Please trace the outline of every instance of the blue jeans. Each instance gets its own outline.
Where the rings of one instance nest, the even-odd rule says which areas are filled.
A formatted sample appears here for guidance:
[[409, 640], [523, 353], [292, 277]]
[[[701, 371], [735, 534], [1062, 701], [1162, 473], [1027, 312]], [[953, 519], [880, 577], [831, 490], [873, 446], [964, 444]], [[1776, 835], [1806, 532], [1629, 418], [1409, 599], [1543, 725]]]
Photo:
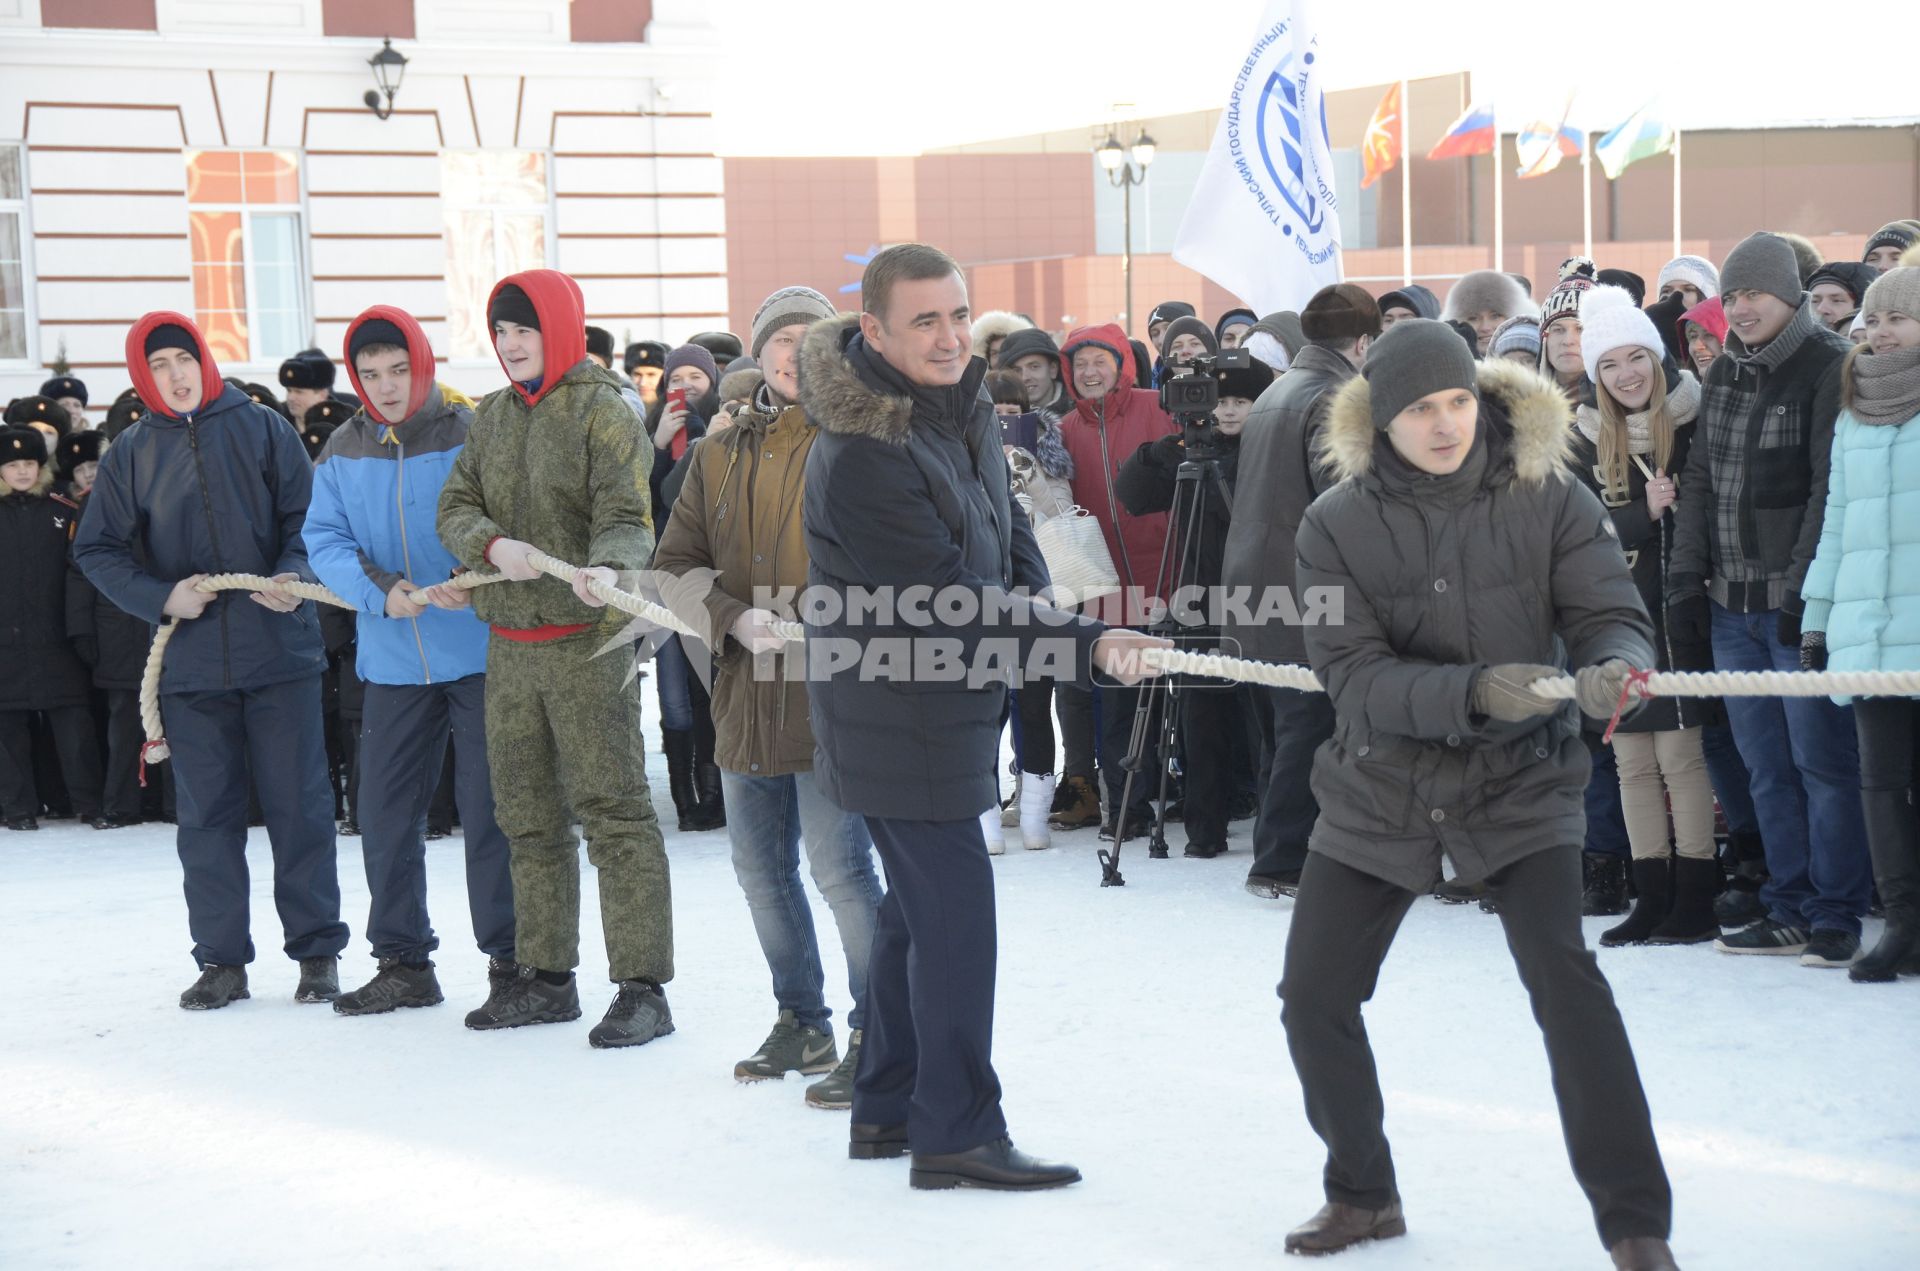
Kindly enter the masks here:
[[808, 900], [798, 874], [798, 847], [804, 838], [810, 873], [835, 918], [847, 964], [853, 1006], [847, 1018], [850, 1030], [864, 1028], [868, 967], [882, 892], [874, 869], [871, 838], [863, 818], [839, 808], [821, 792], [811, 772], [760, 778], [721, 770], [733, 864], [770, 970], [778, 1007], [794, 1011], [800, 1022], [828, 1031], [831, 1012], [825, 1001], [823, 968]]
[[[1750, 773], [1752, 796], [1761, 826], [1769, 879], [1759, 894], [1770, 918], [1778, 922], [1820, 930], [1838, 930], [1857, 935], [1870, 898], [1871, 872], [1860, 787], [1856, 732], [1851, 708], [1837, 706], [1826, 698], [1732, 697], [1725, 699], [1737, 747]], [[1724, 671], [1800, 669], [1798, 650], [1780, 643], [1776, 636], [1778, 611], [1734, 615], [1716, 603], [1712, 607], [1712, 637], [1715, 667]]]
[[689, 683], [692, 670], [678, 637], [674, 636], [664, 641], [658, 648], [654, 658], [656, 685], [663, 729], [683, 731], [692, 729], [694, 724]]
[[1592, 758], [1592, 773], [1584, 794], [1587, 827], [1583, 851], [1592, 854], [1614, 856], [1624, 862], [1630, 858], [1630, 848], [1621, 800], [1616, 757], [1611, 745], [1601, 745], [1598, 734], [1587, 730], [1582, 735]]
[[1760, 827], [1752, 798], [1749, 775], [1739, 753], [1729, 724], [1706, 725], [1702, 732], [1702, 746], [1712, 785], [1731, 834], [1760, 834]]

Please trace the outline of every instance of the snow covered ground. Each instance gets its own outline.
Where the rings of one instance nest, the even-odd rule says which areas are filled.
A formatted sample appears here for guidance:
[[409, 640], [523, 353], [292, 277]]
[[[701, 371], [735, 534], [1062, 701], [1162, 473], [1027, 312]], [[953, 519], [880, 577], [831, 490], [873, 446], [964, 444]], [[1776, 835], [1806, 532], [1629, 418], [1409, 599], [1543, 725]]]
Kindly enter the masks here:
[[[1321, 1151], [1303, 1118], [1274, 999], [1289, 907], [1244, 895], [1248, 824], [1237, 824], [1227, 857], [1152, 861], [1129, 845], [1125, 889], [1100, 890], [1091, 829], [1000, 859], [1001, 952], [996, 1060], [1016, 1141], [1081, 1166], [1081, 1186], [1037, 1195], [910, 1192], [905, 1161], [854, 1163], [845, 1158], [846, 1117], [805, 1108], [801, 1081], [737, 1086], [731, 1064], [755, 1048], [775, 1015], [766, 975], [721, 833], [670, 836], [679, 974], [669, 990], [679, 1032], [633, 1052], [591, 1051], [584, 1036], [609, 1000], [591, 869], [584, 867], [583, 1020], [498, 1034], [466, 1032], [460, 1016], [484, 997], [484, 961], [469, 943], [458, 838], [429, 845], [443, 1007], [354, 1020], [291, 1001], [296, 968], [280, 954], [264, 831], [254, 831], [254, 998], [207, 1015], [179, 1011], [175, 996], [194, 978], [170, 826], [97, 834], [65, 821], [34, 835], [0, 833], [0, 922], [9, 982], [0, 1016], [0, 1269], [719, 1267], [1236, 1267], [1279, 1264], [1283, 1232], [1318, 1206]], [[1696, 949], [1606, 951], [1602, 958], [1631, 1027], [1677, 1199], [1675, 1250], [1687, 1271], [1772, 1265], [1877, 1271], [1920, 1266], [1920, 981], [1857, 987], [1841, 974]], [[1409, 915], [1369, 1014], [1412, 1234], [1346, 1256], [1350, 1268], [1575, 1268], [1607, 1265], [1566, 1162], [1537, 1035], [1493, 917], [1424, 900]], [[340, 840], [340, 879], [355, 937], [341, 971], [351, 985], [372, 972], [361, 935], [367, 903], [358, 839]], [[816, 923], [836, 958], [831, 916], [816, 902]], [[829, 972], [831, 999], [845, 1011], [844, 978]]]

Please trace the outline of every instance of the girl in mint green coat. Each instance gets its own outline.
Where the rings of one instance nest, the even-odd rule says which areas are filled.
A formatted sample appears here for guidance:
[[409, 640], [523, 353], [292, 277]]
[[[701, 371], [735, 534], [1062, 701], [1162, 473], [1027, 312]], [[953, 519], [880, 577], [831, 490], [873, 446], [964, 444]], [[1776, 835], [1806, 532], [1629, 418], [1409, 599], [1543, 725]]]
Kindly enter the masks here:
[[[1829, 488], [1819, 545], [1804, 585], [1802, 664], [1810, 669], [1861, 671], [1920, 670], [1920, 268], [1905, 266], [1890, 270], [1871, 283], [1861, 304], [1868, 340], [1850, 353], [1842, 369], [1842, 410], [1836, 423]], [[1887, 911], [1887, 929], [1877, 946], [1850, 968], [1855, 981], [1889, 981], [1901, 973], [1920, 974], [1920, 814], [1907, 793], [1920, 785], [1920, 697], [1868, 697], [1854, 701], [1864, 809], [1876, 881]]]

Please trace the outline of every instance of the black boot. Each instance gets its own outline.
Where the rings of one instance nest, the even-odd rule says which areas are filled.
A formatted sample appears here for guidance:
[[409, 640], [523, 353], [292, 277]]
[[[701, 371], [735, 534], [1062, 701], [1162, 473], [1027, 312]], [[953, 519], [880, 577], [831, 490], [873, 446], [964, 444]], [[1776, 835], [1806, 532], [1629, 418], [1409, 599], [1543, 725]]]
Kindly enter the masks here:
[[1607, 854], [1583, 853], [1583, 870], [1585, 877], [1582, 902], [1582, 916], [1607, 916], [1621, 914], [1627, 912], [1626, 881], [1626, 864], [1621, 858]]
[[693, 687], [694, 726], [691, 732], [695, 808], [689, 824], [682, 827], [700, 831], [724, 828], [726, 824], [720, 770], [714, 761], [715, 735], [709, 704], [704, 692], [696, 682]]
[[684, 832], [694, 828], [690, 823], [697, 804], [693, 773], [693, 736], [690, 730], [672, 729], [662, 727], [662, 745], [668, 764], [670, 794], [676, 811], [678, 829]]
[[1633, 860], [1631, 869], [1638, 898], [1627, 920], [1603, 933], [1599, 942], [1604, 948], [1645, 943], [1657, 927], [1668, 917], [1672, 890], [1672, 875], [1669, 860], [1665, 856]]
[[1648, 937], [1648, 943], [1658, 945], [1692, 944], [1711, 941], [1720, 935], [1720, 927], [1714, 915], [1714, 891], [1720, 880], [1720, 864], [1712, 859], [1677, 857], [1673, 863], [1672, 904], [1667, 916]]
[[1848, 976], [1855, 982], [1885, 982], [1893, 980], [1920, 957], [1920, 811], [1907, 802], [1905, 791], [1868, 790], [1863, 801], [1876, 884], [1886, 910], [1886, 928], [1874, 948], [1851, 965]]

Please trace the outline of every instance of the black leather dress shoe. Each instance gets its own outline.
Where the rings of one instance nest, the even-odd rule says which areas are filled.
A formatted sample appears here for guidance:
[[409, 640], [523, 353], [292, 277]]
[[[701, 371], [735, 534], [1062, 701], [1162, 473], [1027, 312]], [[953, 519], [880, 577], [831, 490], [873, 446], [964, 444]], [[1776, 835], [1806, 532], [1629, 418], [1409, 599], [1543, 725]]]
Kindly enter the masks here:
[[849, 1159], [856, 1160], [891, 1159], [906, 1155], [909, 1150], [907, 1125], [903, 1122], [894, 1124], [856, 1123], [850, 1125]]
[[1399, 1201], [1395, 1200], [1381, 1209], [1367, 1209], [1339, 1202], [1328, 1202], [1307, 1222], [1289, 1232], [1283, 1247], [1288, 1254], [1314, 1256], [1336, 1253], [1364, 1242], [1406, 1235], [1406, 1226]]
[[996, 1190], [1035, 1190], [1061, 1187], [1081, 1180], [1079, 1170], [1070, 1164], [1038, 1160], [1015, 1148], [1009, 1138], [1004, 1137], [963, 1152], [942, 1154], [913, 1153], [910, 1184], [915, 1189], [932, 1190], [968, 1187]]

